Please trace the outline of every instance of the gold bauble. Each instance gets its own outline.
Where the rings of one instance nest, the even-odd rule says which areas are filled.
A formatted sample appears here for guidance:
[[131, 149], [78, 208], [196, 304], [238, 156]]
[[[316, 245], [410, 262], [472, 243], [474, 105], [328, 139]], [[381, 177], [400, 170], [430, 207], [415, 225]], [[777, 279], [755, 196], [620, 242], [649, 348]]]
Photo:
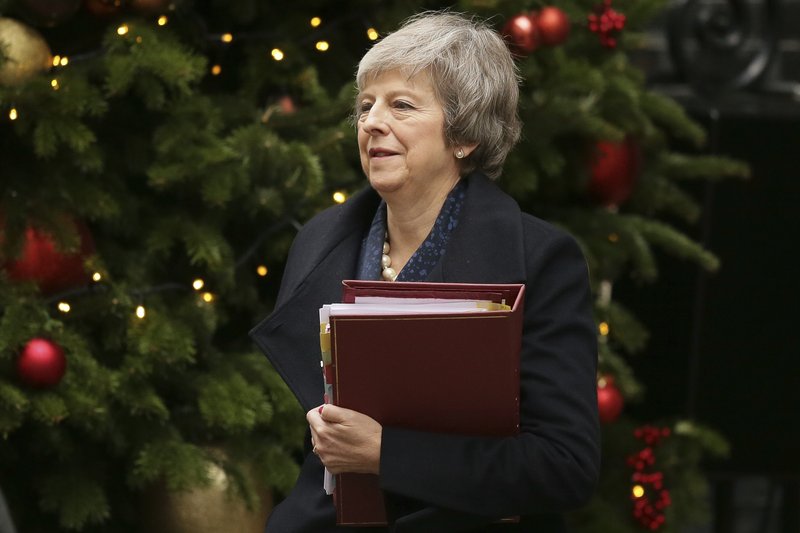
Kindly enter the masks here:
[[0, 47], [3, 58], [0, 63], [0, 85], [12, 86], [21, 84], [33, 77], [38, 73], [48, 70], [52, 65], [52, 56], [48, 45], [44, 38], [35, 30], [13, 19], [0, 17]]
[[[271, 492], [264, 483], [256, 483], [257, 491], [257, 503], [251, 511], [241, 498], [228, 489], [228, 476], [218, 465], [209, 462], [208, 475], [212, 481], [208, 487], [179, 492], [172, 492], [168, 490], [165, 483], [159, 483], [149, 488], [144, 495], [143, 531], [153, 533], [263, 533], [268, 516], [272, 508], [272, 497]], [[251, 470], [245, 470], [251, 481], [256, 481]]]

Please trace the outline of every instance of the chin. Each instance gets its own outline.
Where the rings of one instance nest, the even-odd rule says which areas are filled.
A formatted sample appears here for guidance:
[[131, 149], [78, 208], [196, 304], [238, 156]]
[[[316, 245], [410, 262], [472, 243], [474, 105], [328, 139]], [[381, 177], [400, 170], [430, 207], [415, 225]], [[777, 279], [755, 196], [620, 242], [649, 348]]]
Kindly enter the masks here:
[[368, 176], [368, 180], [372, 188], [380, 194], [395, 192], [401, 188], [405, 182], [405, 180], [390, 176], [383, 176], [372, 174], [374, 175]]

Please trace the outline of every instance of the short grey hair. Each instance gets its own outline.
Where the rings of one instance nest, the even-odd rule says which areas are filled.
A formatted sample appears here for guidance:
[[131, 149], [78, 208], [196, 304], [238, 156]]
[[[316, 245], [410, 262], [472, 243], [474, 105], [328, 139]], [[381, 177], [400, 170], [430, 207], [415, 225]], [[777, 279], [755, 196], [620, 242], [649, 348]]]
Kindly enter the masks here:
[[398, 30], [388, 35], [372, 47], [360, 61], [356, 78], [359, 94], [371, 80], [390, 70], [399, 70], [411, 77], [423, 71], [429, 75], [436, 97], [444, 111], [444, 135], [450, 146], [477, 144], [477, 148], [461, 162], [461, 173], [465, 174], [477, 169], [494, 179], [500, 175], [506, 157], [519, 138], [521, 125], [518, 113], [519, 77], [515, 63], [504, 40], [485, 22], [455, 12], [422, 12], [406, 20]]

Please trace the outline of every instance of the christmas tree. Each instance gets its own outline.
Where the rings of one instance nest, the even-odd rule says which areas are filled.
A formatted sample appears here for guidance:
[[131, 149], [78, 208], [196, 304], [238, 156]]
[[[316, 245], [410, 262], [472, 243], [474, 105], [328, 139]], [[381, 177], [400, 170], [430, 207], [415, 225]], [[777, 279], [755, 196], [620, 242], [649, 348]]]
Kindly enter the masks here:
[[[297, 228], [319, 210], [364, 186], [349, 117], [354, 95], [352, 77], [357, 60], [372, 43], [415, 11], [450, 6], [441, 2], [309, 1], [287, 10], [282, 3], [247, 0], [201, 2], [158, 0], [0, 1], [0, 246], [0, 465], [2, 486], [21, 531], [142, 531], [142, 507], [162, 521], [175, 510], [154, 509], [150, 502], [206, 486], [242, 501], [258, 531], [267, 488], [279, 495], [293, 484], [305, 428], [303, 412], [264, 357], [251, 345], [246, 332], [272, 308], [288, 246]], [[699, 208], [683, 182], [747, 174], [735, 161], [676, 152], [676, 146], [702, 146], [704, 133], [675, 102], [647, 90], [642, 73], [630, 64], [624, 51], [637, 45], [637, 31], [664, 6], [659, 0], [562, 1], [552, 6], [507, 0], [471, 0], [451, 7], [492, 19], [517, 57], [522, 79], [523, 140], [510, 157], [500, 183], [528, 211], [568, 229], [579, 240], [591, 269], [601, 350], [598, 388], [604, 431], [604, 470], [598, 495], [587, 509], [571, 517], [577, 531], [677, 530], [702, 514], [704, 483], [699, 463], [704, 453], [725, 450], [718, 435], [689, 421], [634, 421], [620, 415], [624, 402], [642, 398], [642, 387], [629, 367], [628, 357], [645, 349], [647, 329], [612, 295], [614, 281], [629, 277], [648, 282], [658, 276], [655, 248], [715, 270], [717, 259], [676, 227], [699, 217]], [[200, 515], [208, 504], [195, 499], [173, 504]]]

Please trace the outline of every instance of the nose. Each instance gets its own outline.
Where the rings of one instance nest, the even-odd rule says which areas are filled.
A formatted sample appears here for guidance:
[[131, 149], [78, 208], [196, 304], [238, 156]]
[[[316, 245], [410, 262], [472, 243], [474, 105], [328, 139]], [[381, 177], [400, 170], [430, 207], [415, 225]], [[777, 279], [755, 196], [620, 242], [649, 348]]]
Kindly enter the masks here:
[[377, 104], [372, 105], [361, 122], [361, 127], [365, 133], [372, 135], [380, 135], [385, 134], [388, 130], [388, 126], [386, 120], [386, 111], [385, 106]]

